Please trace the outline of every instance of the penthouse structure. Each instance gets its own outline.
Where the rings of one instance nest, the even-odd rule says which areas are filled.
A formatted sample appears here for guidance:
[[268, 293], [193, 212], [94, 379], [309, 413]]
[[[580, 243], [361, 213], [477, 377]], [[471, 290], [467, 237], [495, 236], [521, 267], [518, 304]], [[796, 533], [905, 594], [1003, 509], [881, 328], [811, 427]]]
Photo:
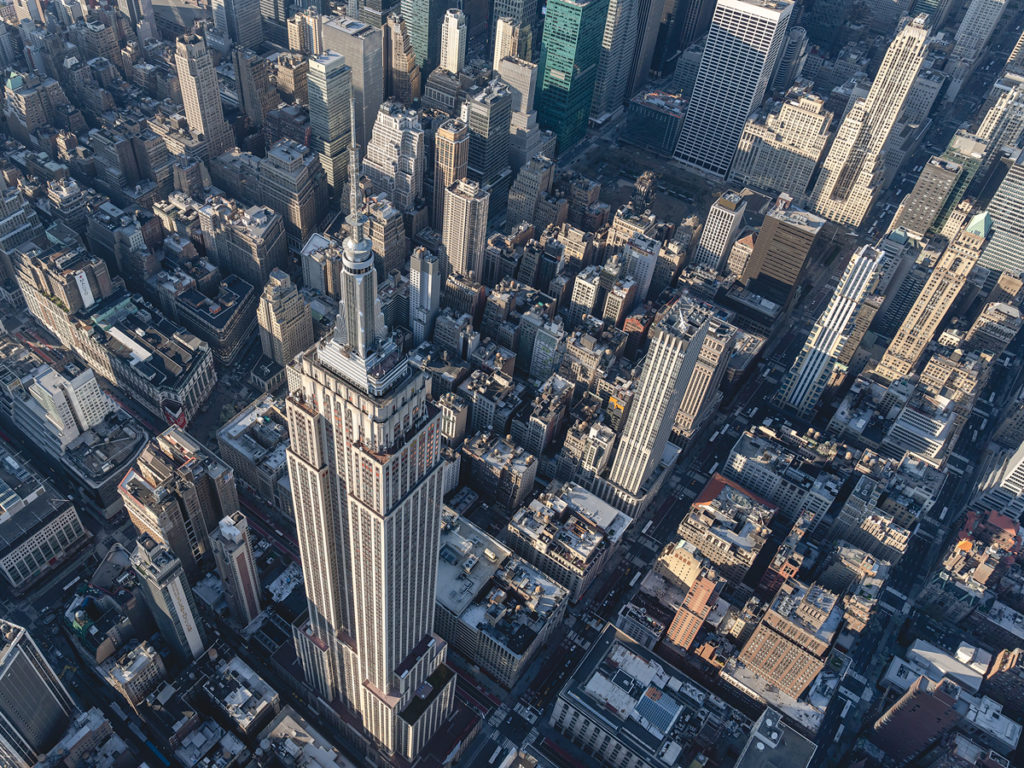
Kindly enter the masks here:
[[544, 493], [514, 515], [507, 526], [506, 538], [512, 550], [569, 589], [573, 602], [577, 602], [590, 585], [620, 541], [632, 519], [575, 483], [567, 483], [555, 493]]
[[768, 526], [776, 512], [774, 506], [755, 496], [738, 484], [715, 473], [678, 526], [679, 536], [700, 550], [725, 578], [735, 583], [741, 582], [766, 541], [769, 531]]
[[499, 542], [450, 510], [442, 514], [435, 630], [464, 656], [479, 665], [502, 685], [511, 688], [539, 650], [559, 627], [568, 603], [569, 591], [514, 554]]
[[4, 490], [0, 503], [0, 570], [10, 590], [19, 594], [40, 578], [63, 565], [71, 555], [80, 550], [92, 536], [83, 526], [74, 505], [32, 469], [23, 458], [0, 447], [0, 485]]

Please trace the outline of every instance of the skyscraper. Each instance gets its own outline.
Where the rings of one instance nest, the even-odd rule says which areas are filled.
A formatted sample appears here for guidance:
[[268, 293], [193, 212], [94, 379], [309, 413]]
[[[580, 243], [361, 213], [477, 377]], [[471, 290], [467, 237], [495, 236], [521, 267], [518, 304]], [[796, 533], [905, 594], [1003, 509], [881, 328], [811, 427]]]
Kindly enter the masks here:
[[443, 277], [441, 261], [436, 254], [421, 246], [414, 249], [410, 261], [410, 270], [409, 315], [414, 344], [418, 345], [431, 336], [433, 328], [433, 323], [440, 309], [440, 296]]
[[806, 200], [808, 187], [830, 138], [830, 127], [833, 116], [825, 107], [824, 100], [810, 91], [808, 87], [802, 85], [790, 89], [783, 100], [774, 104], [771, 109], [753, 113], [744, 127], [730, 173], [730, 178], [736, 183], [787, 193], [803, 205]]
[[216, 157], [234, 146], [234, 139], [230, 128], [224, 118], [216, 72], [205, 39], [195, 34], [187, 34], [177, 38], [176, 51], [176, 66], [187, 123], [191, 132], [206, 139], [210, 158]]
[[631, 496], [642, 496], [644, 484], [650, 479], [661, 460], [673, 426], [673, 417], [678, 411], [698, 359], [708, 328], [708, 318], [702, 313], [689, 313], [689, 303], [678, 302], [652, 330], [650, 346], [644, 362], [636, 393], [617, 448], [609, 477], [610, 481]]
[[232, 49], [232, 59], [235, 69], [240, 107], [254, 126], [262, 126], [267, 113], [276, 107], [278, 103], [277, 94], [270, 81], [270, 68], [266, 59], [249, 49], [237, 46]]
[[789, 0], [718, 0], [699, 68], [697, 78], [674, 157], [686, 164], [718, 177], [727, 176], [748, 116], [762, 101], [783, 44], [793, 5]]
[[784, 379], [775, 399], [780, 405], [793, 410], [805, 418], [812, 414], [822, 394], [840, 368], [840, 360], [854, 331], [857, 317], [863, 301], [874, 288], [885, 256], [881, 250], [870, 246], [863, 246], [851, 258], [828, 304], [815, 323], [802, 349]]
[[140, 535], [146, 535], [169, 549], [178, 563], [193, 578], [198, 575], [202, 563], [207, 562], [209, 545], [208, 531], [216, 525], [216, 521], [238, 509], [238, 500], [233, 471], [205, 449], [189, 435], [177, 427], [172, 427], [148, 442], [118, 487], [130, 519]]
[[467, 125], [460, 120], [454, 118], [445, 121], [436, 129], [434, 141], [435, 156], [434, 160], [433, 213], [434, 228], [439, 230], [443, 228], [445, 192], [455, 181], [468, 177], [469, 135]]
[[825, 224], [825, 220], [794, 206], [789, 195], [780, 195], [775, 204], [765, 217], [761, 228], [757, 235], [752, 253], [741, 274], [743, 281], [756, 293], [781, 305], [786, 304], [799, 279], [804, 264], [818, 235]]
[[262, 20], [259, 0], [211, 0], [211, 9], [215, 24], [219, 30], [227, 35], [235, 45], [252, 48], [263, 42]]
[[991, 239], [985, 248], [978, 264], [989, 269], [1003, 271], [1016, 275], [1024, 273], [1024, 152], [1010, 167], [999, 186], [990, 203], [987, 212], [991, 219]]
[[489, 193], [474, 181], [463, 179], [457, 181], [445, 190], [444, 224], [442, 230], [442, 238], [447, 254], [449, 272], [467, 276], [472, 274], [479, 280], [482, 275], [490, 197]]
[[876, 375], [888, 381], [892, 381], [910, 374], [927, 345], [933, 338], [939, 326], [962, 289], [977, 261], [980, 250], [985, 241], [985, 217], [979, 214], [949, 245], [937, 262], [924, 286], [875, 370]]
[[920, 240], [930, 231], [939, 213], [958, 181], [964, 169], [957, 164], [933, 155], [923, 167], [913, 189], [904, 199], [892, 222], [891, 229], [901, 228], [914, 238]]
[[507, 57], [520, 58], [522, 28], [511, 17], [503, 17], [495, 20], [492, 70], [498, 71], [499, 61]]
[[626, 99], [634, 53], [638, 37], [637, 0], [609, 0], [590, 114], [597, 122], [603, 122], [620, 111]]
[[578, 142], [586, 132], [600, 57], [601, 44], [608, 10], [608, 0], [551, 0], [546, 7], [540, 58], [540, 79], [536, 101], [540, 125], [558, 135], [558, 152], [564, 152]]
[[535, 49], [534, 31], [538, 17], [538, 0], [493, 0], [492, 5], [491, 20], [492, 30], [491, 37], [496, 52], [501, 35], [499, 21], [503, 19], [508, 20], [515, 31], [517, 50], [508, 55], [517, 56], [531, 60]]
[[260, 612], [260, 583], [249, 537], [247, 520], [241, 512], [236, 511], [221, 519], [211, 535], [211, 546], [224, 590], [226, 600], [233, 616], [243, 626], [250, 624]]
[[349, 113], [353, 103], [351, 83], [351, 70], [342, 55], [329, 49], [323, 53], [309, 58], [308, 90], [309, 118], [312, 149], [317, 152], [320, 163], [326, 174], [327, 182], [335, 198], [341, 195], [347, 174], [347, 149], [351, 140], [349, 134], [352, 121]]
[[705, 268], [714, 271], [720, 271], [724, 265], [743, 219], [747, 204], [736, 192], [726, 192], [711, 206], [696, 248], [690, 261], [692, 266]]
[[360, 719], [362, 728], [384, 752], [412, 760], [445, 719], [454, 699], [454, 672], [445, 664], [447, 645], [432, 632], [443, 482], [439, 414], [428, 405], [426, 376], [412, 370], [383, 321], [370, 242], [365, 237], [356, 172], [358, 161], [354, 146], [350, 163], [352, 197], [341, 273], [343, 322], [339, 319], [334, 335], [301, 356], [292, 366], [292, 390], [287, 404], [290, 438], [288, 460], [309, 610], [309, 624], [296, 634], [297, 650], [309, 683], [328, 701], [336, 699]]
[[416, 60], [415, 54], [404, 18], [401, 14], [393, 13], [387, 17], [386, 25], [382, 28], [384, 42], [385, 98], [397, 101], [409, 107], [414, 100], [420, 98], [422, 91], [421, 72]]
[[819, 214], [835, 222], [859, 226], [876, 199], [883, 175], [884, 153], [906, 99], [924, 60], [928, 37], [928, 16], [920, 15], [902, 28], [888, 49], [866, 99], [856, 102], [844, 118], [818, 177], [813, 194], [814, 208]]
[[370, 179], [374, 194], [387, 194], [397, 208], [403, 212], [412, 210], [416, 200], [422, 196], [425, 165], [424, 133], [415, 110], [407, 110], [395, 101], [387, 101], [380, 106], [363, 163], [362, 172]]
[[172, 554], [168, 548], [147, 534], [143, 534], [138, 540], [131, 558], [133, 569], [140, 578], [144, 598], [166, 643], [181, 660], [188, 662], [200, 656], [206, 649], [206, 640], [202, 622], [197, 610], [193, 594], [179, 559]]
[[361, 21], [345, 17], [333, 17], [323, 24], [323, 49], [339, 53], [351, 70], [351, 89], [356, 121], [356, 138], [360, 146], [366, 146], [381, 104], [384, 99], [383, 47], [381, 30]]
[[465, 64], [467, 37], [468, 33], [465, 14], [457, 8], [449, 8], [446, 12], [442, 21], [440, 60], [439, 66], [443, 69], [454, 74], [461, 72]]
[[447, 5], [446, 0], [401, 0], [401, 14], [405, 18], [416, 60], [424, 79], [437, 64], [440, 56], [440, 42], [441, 24]]
[[70, 695], [25, 628], [4, 620], [0, 620], [0, 763], [11, 768], [29, 768], [37, 764], [37, 756], [52, 748], [64, 733], [76, 708]]
[[257, 313], [262, 350], [264, 355], [281, 365], [286, 365], [299, 353], [309, 348], [314, 343], [312, 314], [309, 306], [300, 294], [288, 275], [276, 267], [271, 273], [261, 295]]
[[473, 88], [467, 93], [461, 109], [461, 121], [467, 126], [469, 135], [468, 164], [469, 177], [479, 182], [491, 195], [491, 216], [505, 209], [509, 189], [511, 185], [510, 148], [510, 131], [513, 99], [511, 89], [499, 78], [493, 78], [482, 88]]

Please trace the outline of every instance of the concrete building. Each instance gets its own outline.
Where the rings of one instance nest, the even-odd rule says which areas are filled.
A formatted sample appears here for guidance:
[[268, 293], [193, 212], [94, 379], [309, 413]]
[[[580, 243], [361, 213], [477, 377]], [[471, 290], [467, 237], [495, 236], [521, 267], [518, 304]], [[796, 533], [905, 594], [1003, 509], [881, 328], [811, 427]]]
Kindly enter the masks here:
[[715, 473], [693, 503], [679, 525], [678, 533], [682, 540], [689, 542], [708, 558], [720, 575], [735, 585], [742, 581], [767, 539], [770, 524], [775, 513], [774, 506], [754, 495], [738, 484]]
[[568, 603], [568, 590], [513, 554], [499, 542], [450, 510], [446, 510], [442, 516], [441, 545], [438, 566], [438, 587], [435, 626], [439, 635], [449, 641], [454, 649], [479, 666], [507, 689], [513, 686], [539, 651], [559, 628]]
[[422, 198], [425, 167], [424, 132], [414, 111], [405, 109], [393, 101], [387, 101], [380, 106], [372, 131], [372, 138], [366, 148], [366, 155], [363, 161], [362, 172], [370, 180], [374, 194], [386, 194], [398, 209], [404, 212], [412, 211], [418, 199]]
[[756, 113], [748, 119], [741, 135], [730, 174], [732, 183], [787, 193], [801, 203], [806, 200], [808, 187], [831, 135], [830, 130], [833, 114], [825, 106], [825, 100], [811, 92], [807, 86], [799, 85], [790, 89], [782, 101], [773, 103], [766, 110]]
[[941, 323], [963, 288], [971, 271], [977, 262], [979, 246], [984, 243], [984, 218], [979, 214], [971, 223], [943, 253], [935, 265], [924, 287], [874, 371], [876, 375], [890, 382], [908, 375], [912, 372], [927, 345], [935, 336]]
[[835, 377], [845, 371], [845, 366], [841, 361], [851, 344], [856, 347], [861, 338], [855, 333], [858, 316], [864, 301], [874, 289], [880, 274], [884, 255], [881, 250], [865, 245], [852, 256], [828, 304], [815, 323], [801, 351], [786, 375], [776, 396], [776, 401], [784, 407], [792, 409], [805, 418], [812, 415], [825, 389], [835, 382]]
[[215, 67], [207, 47], [205, 39], [195, 34], [188, 34], [177, 39], [175, 63], [188, 127], [193, 135], [203, 137], [207, 143], [209, 157], [214, 157], [232, 148], [235, 144], [232, 132], [224, 117]]
[[[444, 461], [440, 454], [439, 414], [427, 406], [427, 377], [412, 368], [385, 325], [356, 172], [357, 150], [353, 148], [350, 164], [350, 210], [341, 276], [341, 312], [335, 333], [291, 363], [288, 414], [290, 440], [288, 459], [308, 607], [308, 621], [295, 629], [296, 652], [308, 684], [323, 700], [335, 702], [349, 717], [352, 732], [375, 750], [412, 762], [447, 718], [452, 705], [455, 672], [446, 664], [447, 644], [433, 633]], [[339, 481], [350, 476], [346, 467], [359, 465], [377, 474], [377, 485], [369, 473], [359, 482], [345, 481], [346, 502], [340, 514], [335, 502]], [[372, 545], [344, 532], [362, 530]], [[352, 440], [341, 440], [341, 430], [352, 430]]]
[[818, 214], [838, 223], [860, 226], [881, 190], [885, 173], [885, 149], [891, 146], [899, 132], [897, 123], [907, 97], [923, 63], [930, 31], [928, 17], [922, 14], [901, 29], [887, 51], [866, 99], [856, 101], [844, 117], [815, 185], [813, 196], [813, 207]]
[[69, 693], [25, 628], [0, 619], [0, 760], [14, 768], [30, 768], [36, 764], [37, 756], [46, 752], [57, 743], [70, 723], [76, 707]]
[[326, 175], [327, 183], [335, 197], [340, 197], [347, 177], [347, 161], [352, 121], [350, 111], [353, 102], [352, 71], [344, 56], [332, 49], [309, 58], [309, 70], [307, 82], [309, 117], [312, 146]]
[[453, 74], [459, 74], [463, 69], [465, 65], [468, 32], [465, 14], [457, 8], [448, 8], [443, 18], [441, 28], [440, 56], [439, 67], [444, 70]]
[[132, 566], [141, 581], [144, 598], [152, 613], [163, 638], [176, 656], [187, 662], [197, 658], [205, 652], [206, 644], [203, 623], [198, 613], [192, 592], [179, 559], [173, 555], [167, 547], [159, 543], [146, 533], [139, 538], [132, 556]]
[[211, 9], [214, 22], [218, 30], [227, 36], [234, 45], [246, 48], [254, 48], [262, 43], [264, 39], [260, 9], [260, 4], [255, 0], [211, 0]]
[[940, 157], [932, 157], [924, 166], [912, 191], [905, 197], [893, 219], [890, 229], [902, 228], [912, 237], [921, 240], [932, 229], [937, 218], [956, 186], [963, 169], [960, 165], [946, 160]]
[[749, 114], [760, 105], [784, 43], [793, 4], [787, 0], [717, 0], [695, 85], [674, 157], [685, 164], [716, 177], [724, 178], [729, 172]]
[[442, 229], [442, 237], [448, 260], [448, 267], [451, 273], [479, 279], [483, 273], [484, 252], [486, 248], [487, 222], [489, 213], [490, 193], [475, 181], [465, 179], [454, 182], [445, 192], [444, 225]]
[[505, 538], [512, 550], [568, 589], [574, 604], [582, 597], [618, 545], [631, 522], [629, 517], [574, 483], [567, 483], [554, 493], [543, 493], [528, 505], [518, 510], [508, 524]]
[[166, 670], [163, 660], [153, 647], [146, 641], [142, 641], [119, 656], [112, 657], [102, 664], [100, 668], [108, 684], [127, 701], [134, 711], [138, 711], [140, 706], [165, 678]]
[[225, 272], [238, 275], [253, 285], [263, 285], [274, 269], [286, 265], [287, 245], [283, 220], [280, 214], [266, 206], [243, 207], [233, 200], [222, 197], [210, 197], [198, 210], [200, 227], [208, 258]]
[[260, 613], [260, 582], [249, 537], [247, 520], [241, 512], [236, 511], [222, 518], [210, 535], [210, 543], [214, 561], [220, 574], [226, 600], [233, 617], [243, 627], [249, 625]]
[[452, 118], [443, 122], [437, 129], [434, 136], [434, 155], [432, 220], [435, 228], [444, 231], [444, 211], [446, 191], [454, 183], [468, 176], [469, 146], [469, 134], [467, 125], [460, 120]]
[[698, 242], [689, 262], [691, 266], [704, 268], [714, 271], [721, 271], [725, 264], [731, 248], [742, 223], [747, 204], [736, 192], [725, 192], [710, 208]]
[[686, 312], [684, 307], [677, 305], [652, 329], [650, 346], [633, 403], [619, 442], [609, 480], [632, 497], [643, 496], [645, 486], [651, 479], [662, 458], [674, 422], [663, 415], [677, 413], [698, 361], [708, 328], [708, 318]]
[[786, 304], [796, 286], [808, 257], [826, 221], [795, 206], [791, 196], [782, 194], [765, 217], [761, 228], [757, 235], [751, 255], [741, 274], [741, 278], [750, 290], [780, 305]]
[[986, 211], [991, 229], [991, 236], [978, 261], [978, 265], [994, 271], [1004, 271], [1016, 276], [1024, 273], [1024, 224], [1021, 219], [1024, 208], [1024, 157], [1019, 157], [1009, 168], [993, 197]]
[[825, 659], [842, 622], [842, 610], [836, 595], [817, 585], [807, 585], [792, 579], [783, 586], [740, 653], [739, 662], [759, 677], [790, 697], [798, 698], [824, 668]]
[[119, 485], [119, 490], [130, 518], [140, 535], [147, 535], [159, 544], [166, 546], [190, 578], [196, 578], [203, 565], [208, 565], [209, 533], [224, 516], [234, 513], [238, 508], [238, 499], [232, 470], [181, 429], [172, 427], [149, 442]]
[[12, 592], [21, 593], [40, 578], [61, 566], [92, 537], [85, 529], [73, 504], [31, 468], [24, 459], [0, 448], [0, 480], [8, 489], [0, 506], [0, 570]]
[[417, 64], [416, 57], [404, 18], [400, 13], [390, 13], [387, 18], [386, 24], [381, 27], [384, 37], [385, 98], [394, 100], [409, 106], [422, 95], [422, 77], [420, 68]]
[[218, 453], [234, 472], [236, 479], [243, 483], [262, 500], [287, 516], [292, 517], [291, 496], [287, 481], [287, 466], [286, 453], [289, 443], [284, 401], [266, 393], [245, 408], [217, 431]]
[[281, 365], [287, 365], [296, 355], [312, 346], [314, 339], [312, 313], [309, 306], [300, 294], [288, 275], [276, 267], [270, 274], [261, 296], [257, 314], [261, 344], [264, 356]]
[[279, 106], [279, 99], [270, 81], [270, 66], [266, 58], [247, 48], [236, 46], [232, 51], [232, 62], [235, 68], [240, 108], [254, 126], [263, 126], [267, 113]]

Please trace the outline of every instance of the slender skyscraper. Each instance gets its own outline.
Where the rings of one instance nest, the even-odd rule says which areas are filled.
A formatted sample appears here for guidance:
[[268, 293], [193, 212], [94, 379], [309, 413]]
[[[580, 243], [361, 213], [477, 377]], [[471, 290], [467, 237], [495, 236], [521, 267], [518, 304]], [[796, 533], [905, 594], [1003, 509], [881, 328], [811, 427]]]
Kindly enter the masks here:
[[966, 283], [968, 277], [978, 260], [978, 253], [984, 245], [987, 233], [987, 216], [978, 215], [945, 250], [875, 370], [876, 375], [890, 381], [909, 375], [920, 358], [927, 344], [932, 340], [942, 321]]
[[400, 13], [392, 13], [387, 18], [386, 24], [382, 29], [384, 46], [385, 98], [396, 100], [407, 106], [411, 105], [413, 101], [421, 97], [421, 74], [404, 19]]
[[138, 540], [131, 558], [132, 565], [142, 584], [144, 598], [165, 641], [182, 660], [189, 662], [202, 654], [206, 647], [205, 635], [192, 592], [179, 559], [172, 554], [168, 548], [144, 533]]
[[412, 369], [383, 322], [371, 243], [366, 237], [357, 175], [358, 151], [354, 145], [349, 162], [351, 194], [348, 236], [343, 243], [341, 311], [334, 334], [298, 358], [291, 369], [292, 390], [287, 404], [290, 438], [288, 459], [310, 622], [296, 633], [297, 650], [309, 683], [328, 701], [336, 699], [360, 720], [362, 728], [385, 753], [413, 760], [445, 719], [452, 705], [455, 675], [446, 663], [447, 644], [432, 632], [443, 485], [439, 414], [428, 402], [427, 379]]
[[384, 84], [382, 31], [364, 22], [345, 17], [334, 17], [322, 24], [324, 50], [331, 50], [341, 54], [351, 71], [351, 88], [356, 120], [356, 139], [359, 146], [366, 146], [370, 140], [370, 134], [380, 106], [383, 100]]
[[460, 73], [465, 64], [467, 36], [468, 34], [465, 14], [457, 8], [448, 8], [443, 19], [441, 36], [440, 67], [445, 70], [454, 74]]
[[445, 192], [455, 181], [468, 177], [469, 133], [466, 124], [460, 120], [452, 118], [442, 123], [435, 133], [434, 146], [435, 150], [434, 169], [433, 220], [435, 229], [441, 230], [443, 226]]
[[536, 98], [539, 124], [558, 135], [558, 152], [564, 152], [579, 141], [586, 132], [600, 57], [601, 44], [608, 10], [608, 0], [550, 0], [547, 5], [541, 46], [539, 87]]
[[776, 395], [778, 403], [795, 411], [804, 417], [810, 417], [823, 392], [840, 368], [840, 360], [854, 331], [858, 313], [865, 298], [875, 287], [884, 257], [882, 250], [865, 245], [852, 256], [827, 306], [814, 325], [801, 351], [784, 379], [781, 390]]
[[677, 414], [699, 358], [701, 348], [708, 330], [708, 317], [703, 313], [691, 313], [689, 304], [678, 301], [652, 331], [650, 345], [630, 412], [617, 448], [609, 478], [611, 482], [633, 497], [642, 496], [644, 484], [649, 480], [661, 460]]
[[620, 112], [626, 99], [634, 53], [638, 37], [637, 0], [609, 0], [608, 11], [604, 29], [598, 69], [590, 113], [595, 120], [601, 121]]
[[211, 546], [229, 608], [237, 621], [244, 627], [252, 622], [260, 612], [260, 583], [249, 537], [247, 520], [241, 512], [236, 511], [219, 521], [217, 528], [210, 534]]
[[816, 182], [813, 196], [815, 212], [833, 221], [859, 226], [876, 199], [883, 176], [884, 153], [909, 92], [918, 74], [926, 53], [928, 34], [928, 17], [922, 14], [909, 23], [899, 32], [887, 51], [866, 99], [856, 102], [847, 114], [841, 125]]
[[216, 72], [204, 38], [194, 34], [188, 34], [177, 38], [176, 57], [176, 66], [188, 128], [193, 134], [202, 136], [207, 140], [209, 157], [213, 158], [234, 147], [234, 139], [230, 128], [224, 118]]
[[461, 179], [446, 189], [445, 196], [444, 222], [442, 230], [443, 242], [447, 253], [449, 270], [453, 273], [467, 276], [471, 273], [479, 280], [482, 275], [490, 197], [489, 193], [481, 188], [477, 182]]
[[713, 175], [723, 177], [728, 173], [748, 116], [762, 101], [784, 41], [793, 5], [789, 0], [718, 0], [682, 131], [674, 155], [678, 160]]
[[341, 195], [347, 172], [347, 150], [350, 140], [349, 132], [352, 121], [349, 112], [352, 101], [351, 71], [342, 54], [329, 50], [320, 55], [312, 56], [309, 60], [308, 85], [309, 119], [312, 138], [312, 149], [317, 152], [320, 163], [327, 177], [327, 182], [335, 197]]
[[410, 263], [409, 319], [413, 334], [414, 345], [418, 345], [432, 335], [434, 321], [440, 309], [441, 284], [443, 279], [441, 262], [437, 255], [423, 247], [418, 247], [412, 253]]
[[220, 31], [228, 35], [235, 45], [251, 48], [256, 46], [263, 42], [262, 20], [259, 0], [212, 0], [211, 9], [215, 24]]
[[50, 749], [62, 736], [75, 710], [75, 705], [68, 692], [25, 628], [0, 619], [0, 764], [14, 768], [26, 768], [36, 765], [38, 755]]
[[239, 105], [254, 126], [262, 126], [267, 113], [276, 107], [279, 102], [276, 91], [270, 81], [269, 65], [266, 59], [250, 50], [237, 46], [232, 49], [232, 60], [235, 68]]

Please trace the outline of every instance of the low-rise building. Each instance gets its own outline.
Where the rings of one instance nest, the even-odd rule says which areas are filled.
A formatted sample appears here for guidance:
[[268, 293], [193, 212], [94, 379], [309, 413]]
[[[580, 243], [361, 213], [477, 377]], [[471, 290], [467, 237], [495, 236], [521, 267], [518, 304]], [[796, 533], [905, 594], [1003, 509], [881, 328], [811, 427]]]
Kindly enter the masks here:
[[458, 652], [482, 668], [502, 685], [511, 688], [538, 651], [560, 625], [568, 602], [568, 590], [521, 559], [500, 543], [452, 511], [446, 510], [442, 516], [435, 624], [436, 631]]
[[139, 706], [146, 698], [165, 678], [166, 670], [162, 659], [148, 642], [143, 641], [115, 659], [111, 658], [102, 664], [100, 668], [106, 680], [128, 703], [132, 708], [137, 710]]
[[220, 457], [234, 470], [236, 479], [240, 480], [262, 500], [290, 517], [292, 513], [286, 454], [289, 443], [289, 437], [283, 400], [269, 394], [264, 394], [237, 414], [216, 432]]
[[567, 483], [555, 492], [542, 494], [528, 505], [521, 508], [508, 523], [506, 537], [511, 549], [568, 588], [574, 602], [578, 601], [600, 571], [620, 541], [632, 519], [575, 483]]
[[752, 724], [748, 719], [616, 628], [608, 626], [594, 643], [585, 659], [577, 667], [556, 699], [550, 719], [551, 725], [592, 754], [601, 764], [618, 768], [648, 768], [689, 765], [700, 753], [719, 762], [731, 750], [740, 751]]
[[59, 568], [91, 539], [91, 535], [84, 527], [72, 502], [61, 495], [21, 457], [0, 446], [0, 485], [4, 490], [0, 503], [0, 570], [11, 590], [20, 594], [41, 577]]
[[769, 525], [775, 513], [775, 507], [749, 492], [738, 484], [716, 473], [711, 478], [679, 525], [678, 532], [681, 538], [693, 544], [717, 569], [722, 576], [735, 584], [741, 582], [767, 540]]
[[510, 509], [515, 509], [526, 501], [532, 493], [538, 467], [537, 458], [512, 442], [485, 432], [470, 437], [462, 444], [461, 451], [464, 464], [467, 468], [470, 484], [486, 498], [493, 499], [495, 504]]
[[280, 698], [277, 692], [254, 671], [238, 657], [234, 656], [217, 664], [216, 674], [210, 675], [203, 684], [203, 690], [211, 702], [220, 708], [236, 730], [244, 737], [251, 737], [267, 726], [280, 709]]

